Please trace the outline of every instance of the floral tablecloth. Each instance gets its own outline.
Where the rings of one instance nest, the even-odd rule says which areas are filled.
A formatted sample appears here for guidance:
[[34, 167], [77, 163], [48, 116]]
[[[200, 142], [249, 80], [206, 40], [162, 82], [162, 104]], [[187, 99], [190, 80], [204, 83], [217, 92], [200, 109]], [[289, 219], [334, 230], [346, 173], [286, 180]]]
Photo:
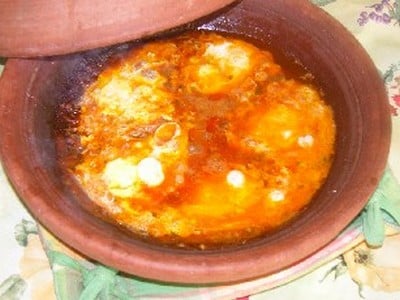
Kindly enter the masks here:
[[[15, 194], [0, 165], [0, 299], [69, 299], [236, 299], [366, 299], [400, 299], [400, 229], [397, 223], [400, 219], [400, 151], [400, 0], [314, 0], [313, 2], [329, 13], [347, 27], [361, 43], [372, 58], [381, 73], [386, 86], [391, 106], [393, 128], [391, 149], [386, 172], [377, 191], [362, 214], [334, 241], [324, 249], [297, 265], [281, 272], [254, 281], [225, 286], [192, 287], [183, 287], [153, 283], [139, 278], [119, 275], [117, 271], [87, 260], [69, 249], [38, 225]], [[376, 211], [382, 212], [382, 231], [386, 235], [382, 246], [373, 248], [367, 245], [366, 241], [380, 244], [379, 224], [376, 220]], [[4, 59], [0, 59], [0, 74], [3, 68]]]

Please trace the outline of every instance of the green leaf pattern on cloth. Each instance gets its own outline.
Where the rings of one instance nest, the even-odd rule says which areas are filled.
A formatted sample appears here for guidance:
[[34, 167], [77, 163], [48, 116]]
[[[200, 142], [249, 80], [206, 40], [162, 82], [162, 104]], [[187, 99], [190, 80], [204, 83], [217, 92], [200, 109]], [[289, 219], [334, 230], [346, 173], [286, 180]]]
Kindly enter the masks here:
[[337, 0], [312, 0], [311, 2], [316, 5], [320, 6], [324, 6]]
[[377, 189], [371, 198], [361, 215], [363, 231], [367, 242], [370, 246], [375, 247], [382, 246], [384, 239], [384, 230], [385, 222], [396, 223], [400, 226], [400, 186], [389, 168], [384, 174]]
[[[193, 290], [195, 288], [189, 285], [185, 286], [178, 286], [165, 283], [158, 283], [149, 281], [132, 276], [125, 275], [112, 268], [96, 263], [74, 259], [63, 253], [58, 251], [48, 250], [47, 253], [52, 266], [56, 284], [55, 289], [59, 299], [68, 299], [67, 294], [74, 299], [85, 300], [92, 300], [96, 299], [103, 300], [111, 300], [118, 299], [125, 300], [134, 299], [148, 295], [155, 294], [166, 296], [170, 294], [178, 294], [184, 292]], [[71, 291], [58, 283], [63, 281], [63, 276], [66, 270], [60, 268], [61, 266], [70, 270], [74, 270], [79, 277], [74, 281], [79, 281], [83, 284], [77, 290], [78, 297], [71, 296]], [[72, 277], [70, 272], [69, 276]]]
[[100, 265], [95, 266], [92, 268], [87, 267], [82, 263], [70, 257], [63, 253], [55, 251], [50, 251], [48, 254], [50, 261], [55, 265], [62, 266], [74, 269], [81, 274], [83, 283], [83, 290], [79, 298], [81, 300], [108, 299], [132, 299], [121, 287], [121, 285], [116, 285], [116, 279], [117, 270]]
[[25, 281], [18, 275], [12, 275], [9, 277], [0, 284], [0, 299], [5, 300], [20, 300], [25, 291], [27, 287], [27, 285]]
[[15, 238], [19, 245], [25, 247], [27, 246], [28, 240], [28, 235], [31, 234], [37, 234], [38, 232], [37, 226], [35, 222], [23, 219], [22, 221], [15, 226], [14, 231]]

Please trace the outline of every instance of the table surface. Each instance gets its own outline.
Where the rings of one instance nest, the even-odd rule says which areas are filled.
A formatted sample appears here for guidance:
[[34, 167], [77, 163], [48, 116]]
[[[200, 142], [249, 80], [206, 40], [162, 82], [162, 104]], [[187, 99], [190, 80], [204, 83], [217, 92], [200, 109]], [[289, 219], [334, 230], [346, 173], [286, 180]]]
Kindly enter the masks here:
[[[396, 0], [318, 0], [312, 1], [321, 7], [347, 27], [352, 34], [356, 37], [373, 59], [385, 82], [392, 110], [392, 121], [393, 127], [391, 149], [388, 163], [396, 178], [400, 180], [400, 1]], [[351, 299], [375, 299], [400, 299], [400, 234], [394, 230], [392, 235], [385, 240], [384, 248], [374, 251], [375, 258], [386, 256], [384, 272], [398, 275], [396, 283], [375, 286], [380, 291], [370, 287], [382, 278], [378, 273], [382, 268], [374, 270], [375, 281], [371, 279], [370, 269], [358, 269], [350, 264], [344, 265], [341, 253], [303, 276], [281, 286], [266, 290], [241, 290], [237, 287], [221, 289], [219, 293], [203, 294], [202, 299], [231, 299], [239, 297], [254, 299]], [[45, 300], [57, 298], [54, 289], [53, 273], [39, 237], [35, 234], [28, 235], [26, 240], [17, 235], [21, 229], [34, 231], [35, 220], [25, 209], [8, 182], [0, 165], [0, 244], [0, 299], [36, 299]], [[347, 253], [361, 253], [363, 244], [347, 251]], [[362, 285], [356, 284], [358, 279], [362, 277]], [[0, 58], [0, 74], [3, 68]], [[391, 288], [398, 291], [388, 292]]]

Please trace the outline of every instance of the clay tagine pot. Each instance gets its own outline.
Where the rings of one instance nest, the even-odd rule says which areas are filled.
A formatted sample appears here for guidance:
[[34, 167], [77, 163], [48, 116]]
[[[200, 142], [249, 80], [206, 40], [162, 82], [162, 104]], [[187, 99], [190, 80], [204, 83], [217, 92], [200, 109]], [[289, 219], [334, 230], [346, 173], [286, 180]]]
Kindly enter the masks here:
[[[278, 49], [285, 57], [299, 62], [313, 74], [334, 111], [337, 125], [336, 153], [329, 177], [309, 206], [300, 216], [278, 231], [244, 245], [211, 250], [176, 249], [140, 240], [101, 219], [88, 208], [85, 193], [63, 181], [61, 168], [56, 159], [53, 133], [55, 105], [67, 97], [75, 97], [81, 93], [85, 79], [95, 76], [110, 54], [118, 53], [123, 45], [67, 55], [33, 59], [9, 59], [0, 82], [0, 152], [4, 167], [13, 185], [26, 206], [41, 223], [64, 242], [91, 258], [128, 273], [155, 280], [183, 283], [222, 283], [248, 280], [276, 272], [299, 262], [323, 247], [337, 236], [360, 212], [377, 186], [386, 164], [390, 140], [390, 117], [384, 85], [372, 61], [354, 37], [341, 25], [327, 14], [307, 1], [279, 1], [245, 0], [236, 3], [214, 14], [175, 30], [175, 32], [197, 29], [231, 33], [245, 38], [264, 48]], [[79, 27], [63, 27], [65, 35], [56, 44], [43, 47], [43, 55], [57, 48], [67, 52]], [[109, 43], [115, 29], [105, 30], [88, 30], [95, 40]], [[64, 11], [63, 20], [68, 21], [68, 13], [76, 13], [77, 7], [58, 7], [55, 3], [57, 11]], [[26, 49], [21, 54], [35, 53], [37, 49]], [[79, 49], [91, 47], [92, 43], [82, 43]], [[144, 33], [160, 29], [155, 24]], [[137, 37], [121, 32], [125, 39]], [[114, 5], [101, 2], [107, 7]], [[117, 1], [126, 5], [128, 1]], [[204, 1], [185, 1], [199, 3]]]

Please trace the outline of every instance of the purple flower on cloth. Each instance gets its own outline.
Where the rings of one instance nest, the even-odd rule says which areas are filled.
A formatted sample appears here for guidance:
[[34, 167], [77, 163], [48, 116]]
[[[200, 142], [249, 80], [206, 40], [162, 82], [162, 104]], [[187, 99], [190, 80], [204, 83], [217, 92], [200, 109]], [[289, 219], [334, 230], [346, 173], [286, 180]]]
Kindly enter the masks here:
[[381, 1], [370, 6], [366, 6], [366, 10], [361, 12], [357, 21], [360, 26], [364, 26], [366, 24], [370, 21], [378, 23], [389, 24], [393, 22], [396, 24], [400, 24], [400, 0], [381, 0]]

